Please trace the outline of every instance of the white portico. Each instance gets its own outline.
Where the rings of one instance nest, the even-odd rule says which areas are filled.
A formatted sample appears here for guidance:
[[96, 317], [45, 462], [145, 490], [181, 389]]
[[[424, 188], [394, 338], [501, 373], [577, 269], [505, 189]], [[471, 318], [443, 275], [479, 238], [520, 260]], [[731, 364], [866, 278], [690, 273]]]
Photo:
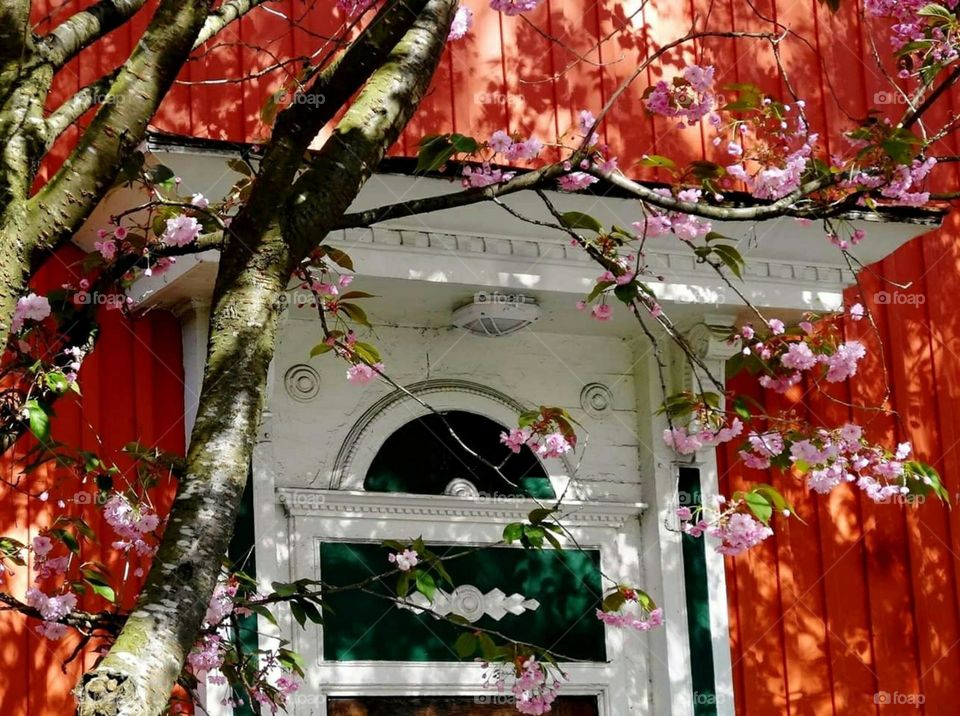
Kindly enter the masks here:
[[[653, 347], [626, 311], [615, 307], [612, 321], [598, 322], [574, 308], [601, 272], [562, 232], [520, 220], [491, 202], [334, 233], [325, 241], [351, 255], [358, 276], [351, 287], [376, 296], [363, 302], [375, 328], [365, 340], [377, 344], [390, 376], [409, 393], [378, 381], [362, 387], [346, 383], [345, 365], [331, 355], [309, 358], [321, 335], [315, 309], [291, 299], [284, 315], [270, 380], [268, 404], [252, 466], [256, 573], [262, 584], [305, 578], [344, 579], [376, 564], [380, 541], [420, 538], [437, 548], [496, 543], [507, 523], [523, 520], [536, 503], [471, 482], [472, 475], [435, 458], [436, 445], [404, 431], [429, 417], [421, 401], [477, 430], [515, 426], [518, 413], [538, 404], [564, 407], [582, 424], [580, 447], [568, 460], [545, 460], [533, 470], [546, 497], [562, 495], [567, 522], [584, 555], [579, 562], [545, 562], [516, 548], [499, 547], [491, 561], [464, 572], [464, 584], [483, 596], [497, 590], [538, 604], [487, 623], [545, 637], [581, 653], [560, 693], [584, 698], [570, 705], [569, 714], [733, 714], [723, 559], [711, 551], [686, 547], [669, 519], [678, 501], [678, 477], [704, 500], [717, 492], [716, 460], [709, 450], [681, 468], [659, 438], [665, 426], [655, 412], [663, 396]], [[385, 602], [363, 630], [350, 631], [370, 615], [360, 598], [323, 624], [301, 629], [285, 614], [278, 627], [260, 623], [264, 647], [288, 638], [307, 661], [307, 681], [293, 700], [295, 714], [345, 713], [337, 704], [374, 698], [468, 699], [478, 713], [491, 713], [478, 664], [457, 659], [433, 619]], [[748, 265], [742, 290], [753, 302], [780, 317], [838, 308], [853, 277], [820, 228], [785, 219], [757, 225], [725, 224], [723, 233], [738, 240]], [[675, 323], [691, 333], [703, 357], [721, 376], [726, 347], [713, 339], [704, 325], [734, 325], [742, 307], [733, 291], [676, 239], [649, 240], [647, 259], [658, 275], [649, 285]], [[145, 306], [166, 305], [182, 315], [188, 407], [196, 402], [206, 341], [206, 323], [218, 255], [211, 252], [181, 258], [169, 273], [136, 282], [130, 294]], [[646, 589], [665, 610], [666, 626], [644, 635], [603, 629], [594, 615], [600, 573]], [[495, 339], [452, 327], [451, 314], [478, 293], [527, 296], [538, 304], [540, 318], [523, 330]], [[223, 195], [236, 178], [225, 165], [234, 148], [155, 143], [157, 157], [182, 177], [185, 192]], [[357, 210], [460, 189], [442, 179], [382, 173], [372, 177], [354, 206]], [[627, 226], [639, 217], [630, 199], [549, 193], [563, 211], [586, 211], [603, 223]], [[923, 230], [922, 226], [871, 221], [862, 262], [876, 260]], [[521, 194], [503, 199], [518, 214], [544, 222], [551, 216], [536, 194]], [[672, 390], [689, 384], [690, 374], [660, 336], [661, 355], [670, 363]], [[425, 489], [427, 483], [446, 486], [458, 478], [461, 490]], [[424, 464], [422, 482], [411, 468], [419, 457]], [[223, 709], [211, 690], [209, 711]]]

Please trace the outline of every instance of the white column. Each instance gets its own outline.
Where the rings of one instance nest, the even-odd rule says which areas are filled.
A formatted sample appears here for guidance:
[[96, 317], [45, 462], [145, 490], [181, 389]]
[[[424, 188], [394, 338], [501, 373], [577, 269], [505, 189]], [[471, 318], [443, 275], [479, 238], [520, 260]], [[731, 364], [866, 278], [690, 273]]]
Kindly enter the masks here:
[[[181, 322], [182, 356], [184, 376], [184, 418], [185, 444], [188, 449], [197, 412], [206, 359], [209, 330], [210, 304], [207, 299], [190, 299], [177, 314]], [[233, 716], [233, 707], [220, 703], [231, 697], [231, 691], [228, 685], [212, 683], [208, 680], [199, 684], [198, 688], [200, 703], [207, 716]]]
[[[675, 521], [677, 477], [673, 454], [662, 441], [662, 434], [667, 425], [663, 416], [653, 415], [664, 398], [654, 353], [646, 339], [638, 339], [634, 345], [635, 364], [634, 373], [637, 402], [637, 419], [642, 481], [642, 499], [649, 506], [641, 521], [642, 543], [642, 562], [645, 581], [640, 586], [649, 592], [663, 610], [665, 619], [664, 628], [649, 631], [652, 693], [651, 713], [667, 716], [690, 716], [693, 712], [691, 671], [681, 534], [667, 527]], [[669, 360], [668, 338], [662, 335], [660, 343], [665, 364]]]
[[[713, 661], [715, 678], [716, 709], [718, 716], [734, 716], [733, 680], [729, 636], [729, 625], [725, 567], [723, 556], [707, 544], [705, 551]], [[687, 333], [690, 342], [697, 351], [711, 375], [721, 381], [725, 381], [725, 363], [737, 350], [721, 337], [732, 330], [733, 319], [725, 316], [705, 315], [703, 324], [699, 324]], [[705, 449], [696, 453], [696, 464], [700, 472], [701, 499], [703, 504], [710, 504], [720, 493], [716, 449]], [[709, 390], [705, 375], [698, 369], [702, 384]], [[688, 381], [684, 388], [693, 390], [693, 385]]]

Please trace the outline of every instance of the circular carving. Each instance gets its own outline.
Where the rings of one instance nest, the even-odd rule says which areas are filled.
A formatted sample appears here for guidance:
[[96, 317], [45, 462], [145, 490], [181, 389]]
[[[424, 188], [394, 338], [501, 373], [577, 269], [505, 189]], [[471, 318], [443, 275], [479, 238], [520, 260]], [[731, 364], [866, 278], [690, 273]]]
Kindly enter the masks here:
[[472, 623], [477, 621], [484, 616], [485, 612], [484, 605], [484, 595], [477, 587], [470, 585], [461, 585], [454, 589], [450, 597], [452, 612], [463, 617]]
[[308, 402], [318, 395], [320, 388], [320, 375], [316, 370], [306, 364], [298, 364], [290, 367], [284, 375], [284, 382], [285, 390], [291, 398], [300, 402]]
[[613, 395], [611, 390], [603, 384], [595, 382], [585, 385], [580, 394], [580, 401], [582, 409], [589, 415], [594, 418], [602, 419], [612, 409], [613, 401]]
[[469, 498], [477, 498], [480, 496], [479, 491], [475, 485], [470, 481], [464, 478], [453, 478], [447, 485], [444, 490], [444, 495]]

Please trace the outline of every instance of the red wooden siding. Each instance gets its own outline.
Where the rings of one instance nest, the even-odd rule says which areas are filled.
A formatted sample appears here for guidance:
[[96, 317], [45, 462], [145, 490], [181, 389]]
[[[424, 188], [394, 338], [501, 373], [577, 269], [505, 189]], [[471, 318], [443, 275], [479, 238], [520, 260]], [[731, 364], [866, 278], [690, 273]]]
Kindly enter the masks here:
[[[733, 657], [738, 713], [876, 714], [875, 693], [900, 694], [901, 703], [883, 707], [883, 713], [918, 713], [916, 701], [923, 700], [920, 714], [956, 713], [955, 685], [960, 669], [958, 606], [958, 561], [960, 531], [956, 511], [933, 501], [914, 507], [874, 504], [846, 485], [823, 497], [806, 493], [799, 480], [789, 475], [771, 473], [768, 478], [793, 500], [803, 521], [782, 521], [775, 537], [751, 553], [727, 561]], [[850, 327], [850, 335], [864, 341], [876, 356], [881, 341], [888, 355], [885, 367], [878, 358], [867, 361], [851, 386], [834, 387], [829, 397], [799, 387], [784, 400], [758, 393], [747, 376], [734, 381], [738, 388], [751, 391], [770, 406], [791, 403], [815, 420], [834, 425], [853, 418], [869, 427], [872, 438], [891, 444], [910, 439], [919, 458], [935, 464], [952, 494], [960, 493], [960, 431], [955, 408], [960, 377], [960, 327], [955, 309], [960, 263], [955, 236], [957, 221], [953, 218], [944, 230], [916, 239], [876, 267], [880, 273], [914, 285], [902, 291], [917, 299], [914, 304], [877, 305], [876, 294], [893, 289], [867, 273], [862, 277], [865, 297], [877, 315], [877, 333], [863, 321]], [[731, 492], [765, 476], [741, 466], [732, 447], [720, 452], [723, 487]], [[846, 407], [845, 402], [875, 405], [884, 399], [885, 371], [888, 375], [899, 421]], [[851, 288], [850, 301], [864, 300]]]
[[[951, 687], [960, 673], [958, 608], [960, 531], [956, 514], [930, 503], [917, 510], [875, 505], [842, 488], [826, 497], [809, 496], [790, 477], [773, 476], [794, 501], [805, 522], [792, 521], [773, 541], [728, 563], [732, 649], [738, 714], [870, 714], [878, 712], [874, 693], [924, 694], [927, 714], [956, 713]], [[881, 104], [886, 80], [873, 66], [865, 25], [853, 0], [844, 0], [842, 12], [833, 16], [815, 0], [753, 0], [763, 20], [738, 0], [545, 0], [529, 19], [544, 33], [563, 40], [559, 47], [522, 19], [503, 17], [489, 10], [487, 0], [464, 0], [476, 13], [474, 32], [449, 48], [429, 96], [393, 152], [412, 156], [423, 133], [457, 131], [484, 138], [498, 128], [532, 133], [549, 142], [567, 132], [580, 108], [598, 109], [653, 46], [688, 32], [695, 14], [713, 30], [778, 31], [771, 20], [786, 24], [808, 42], [786, 41], [783, 61], [813, 123], [831, 152], [845, 149], [838, 134], [874, 106], [893, 114], [903, 106]], [[875, 435], [890, 442], [911, 438], [922, 457], [935, 462], [952, 492], [960, 491], [960, 418], [954, 408], [960, 389], [960, 317], [953, 299], [960, 294], [960, 256], [956, 244], [958, 221], [954, 216], [944, 229], [916, 240], [863, 276], [867, 303], [883, 287], [878, 276], [915, 284], [908, 291], [925, 299], [922, 305], [877, 306], [899, 422], [862, 413]], [[255, 142], [266, 135], [258, 114], [267, 96], [281, 84], [283, 70], [244, 82], [239, 78], [265, 69], [276, 57], [313, 55], [340, 22], [330, 2], [308, 12], [298, 0], [279, 0], [269, 5], [294, 21], [260, 10], [211, 41], [181, 75], [182, 82], [171, 92], [154, 124], [157, 129], [216, 139]], [[180, 438], [179, 338], [175, 321], [166, 315], [128, 324], [112, 316], [99, 350], [85, 367], [84, 415], [112, 447], [138, 435], [177, 450]], [[653, 178], [635, 165], [644, 153], [667, 154], [677, 159], [719, 155], [699, 130], [678, 131], [669, 121], [647, 117], [639, 102], [644, 88], [692, 59], [717, 66], [719, 82], [755, 82], [774, 95], [788, 96], [769, 48], [759, 42], [713, 37], [671, 52], [624, 95], [601, 131], [629, 175]], [[11, 616], [0, 621], [2, 667], [11, 684], [0, 690], [0, 714], [69, 713], [67, 690], [81, 668], [74, 662], [65, 678], [57, 671], [66, 651], [52, 651]], [[112, 68], [133, 45], [147, 20], [141, 20], [108, 36], [64, 71], [58, 86], [62, 97]], [[3, 531], [26, 531], [49, 514], [13, 494], [3, 493]], [[836, 389], [836, 399], [882, 400], [883, 365], [873, 360], [852, 387]], [[92, 447], [96, 440], [75, 406], [64, 406], [57, 426], [63, 436]], [[846, 418], [847, 409], [823, 396], [797, 396], [810, 415], [833, 422]], [[36, 0], [36, 19], [52, 11], [57, 22], [89, 2]], [[725, 486], [735, 490], [748, 476], [726, 451], [721, 455]], [[957, 187], [956, 166], [940, 171], [941, 185]], [[633, 28], [598, 48], [597, 41], [629, 23]], [[850, 328], [871, 345], [875, 340], [864, 322]], [[912, 705], [883, 707], [884, 713], [918, 713]], [[954, 97], [930, 119], [945, 118], [958, 102]], [[57, 145], [60, 158], [75, 138], [75, 131]], [[954, 140], [943, 141], [942, 154], [958, 154]]]
[[[68, 445], [96, 452], [126, 470], [131, 464], [120, 451], [126, 443], [133, 441], [183, 454], [183, 388], [180, 327], [174, 316], [160, 310], [130, 321], [115, 312], [101, 314], [102, 336], [93, 354], [85, 360], [81, 370], [82, 399], [63, 398], [58, 402], [51, 436]], [[0, 612], [0, 714], [7, 716], [43, 716], [74, 713], [70, 690], [81, 673], [94, 662], [89, 651], [63, 667], [80, 640], [73, 632], [56, 643], [34, 633], [36, 622], [14, 614]], [[64, 473], [46, 466], [21, 479], [20, 488], [35, 496], [48, 490], [48, 500], [30, 497], [8, 485], [22, 474], [18, 459], [29, 446], [27, 438], [0, 462], [0, 533], [27, 542], [62, 511], [55, 506], [59, 499], [68, 503], [67, 513], [85, 517], [106, 547], [83, 552], [84, 559], [98, 559], [120, 570], [120, 564], [109, 545], [115, 535], [88, 498], [96, 493], [95, 485], [78, 488], [75, 479], [64, 480]], [[46, 292], [72, 278], [72, 264], [82, 256], [81, 252], [73, 249], [59, 252], [43, 269], [34, 286]], [[20, 568], [5, 580], [4, 588], [21, 598], [32, 577], [26, 568]], [[167, 513], [175, 486], [172, 479], [162, 482], [152, 495], [160, 515]], [[130, 608], [143, 580], [131, 574], [118, 593], [125, 608]], [[89, 596], [82, 599], [79, 608], [103, 608], [103, 601]]]

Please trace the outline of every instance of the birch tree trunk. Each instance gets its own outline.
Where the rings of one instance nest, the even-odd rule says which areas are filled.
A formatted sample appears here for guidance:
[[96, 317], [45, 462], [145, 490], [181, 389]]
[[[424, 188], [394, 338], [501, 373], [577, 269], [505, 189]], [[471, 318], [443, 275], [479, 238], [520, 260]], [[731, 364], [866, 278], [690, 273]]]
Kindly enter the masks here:
[[298, 183], [281, 214], [290, 217], [281, 232], [275, 223], [260, 234], [234, 235], [223, 253], [214, 298], [208, 354], [198, 412], [187, 460], [187, 472], [175, 501], [164, 537], [137, 605], [104, 661], [85, 675], [76, 689], [80, 716], [153, 716], [162, 712], [200, 628], [236, 520], [263, 405], [268, 367], [274, 353], [280, 297], [295, 267], [339, 219], [415, 111], [439, 62], [456, 6], [456, 0], [430, 0], [370, 80]]

